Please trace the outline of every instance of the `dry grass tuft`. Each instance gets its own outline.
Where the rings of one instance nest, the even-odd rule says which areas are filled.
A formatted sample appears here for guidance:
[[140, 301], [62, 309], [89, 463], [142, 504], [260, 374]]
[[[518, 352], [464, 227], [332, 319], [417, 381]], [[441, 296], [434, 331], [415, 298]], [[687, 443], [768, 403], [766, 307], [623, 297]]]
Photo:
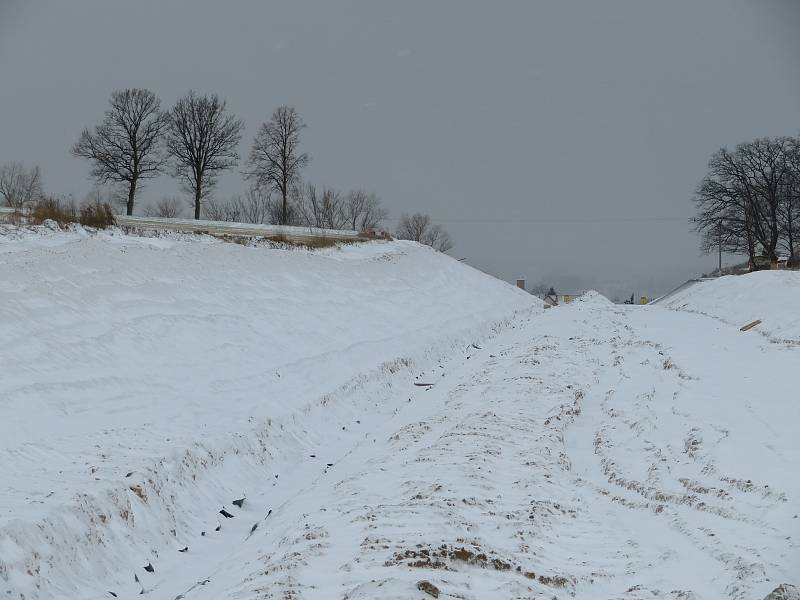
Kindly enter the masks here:
[[104, 229], [116, 225], [111, 206], [107, 203], [99, 202], [88, 204], [77, 210], [74, 203], [56, 198], [43, 198], [32, 207], [29, 219], [31, 224], [40, 225], [49, 219], [62, 226], [73, 223], [78, 223], [84, 226], [100, 229]]
[[359, 232], [359, 236], [371, 240], [386, 240], [391, 241], [394, 239], [391, 234], [385, 231], [374, 229], [370, 229]]
[[251, 245], [254, 241], [265, 240], [278, 246], [283, 246], [297, 248], [317, 249], [333, 247], [344, 244], [355, 243], [348, 240], [337, 239], [324, 237], [312, 237], [299, 239], [295, 239], [282, 234], [277, 234], [261, 236], [240, 236], [233, 234], [221, 234], [208, 231], [196, 230], [192, 233], [199, 234], [209, 235], [223, 241], [236, 243], [244, 245]]
[[116, 224], [111, 206], [107, 203], [95, 203], [83, 207], [80, 211], [79, 222], [82, 225], [99, 229], [105, 229]]
[[40, 225], [48, 220], [54, 221], [61, 225], [78, 222], [78, 215], [74, 203], [61, 200], [57, 198], [43, 198], [36, 203], [32, 208], [30, 214], [30, 222], [34, 225]]
[[269, 240], [276, 243], [280, 243], [292, 246], [304, 247], [314, 249], [333, 247], [342, 242], [341, 240], [319, 236], [304, 238], [300, 241], [294, 240], [282, 234], [271, 236], [266, 236]]

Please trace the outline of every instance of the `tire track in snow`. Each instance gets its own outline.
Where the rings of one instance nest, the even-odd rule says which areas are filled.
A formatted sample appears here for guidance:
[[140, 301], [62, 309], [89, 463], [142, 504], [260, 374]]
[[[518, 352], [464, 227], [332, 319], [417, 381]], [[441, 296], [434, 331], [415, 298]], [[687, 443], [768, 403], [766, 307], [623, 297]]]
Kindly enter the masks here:
[[[759, 548], [738, 540], [747, 536], [763, 540], [782, 537], [774, 526], [737, 507], [751, 508], [727, 477], [717, 475], [712, 459], [703, 456], [703, 426], [714, 429], [713, 424], [698, 425], [696, 419], [672, 409], [673, 420], [680, 423], [678, 430], [689, 431], [681, 446], [664, 437], [658, 429], [674, 423], [665, 423], [664, 407], [677, 400], [680, 394], [691, 394], [692, 378], [679, 369], [658, 344], [640, 338], [632, 327], [620, 319], [614, 319], [613, 330], [626, 332], [626, 338], [612, 339], [611, 370], [603, 376], [607, 391], [600, 398], [593, 416], [598, 420], [593, 437], [594, 451], [598, 461], [585, 462], [586, 454], [577, 453], [585, 465], [582, 483], [626, 509], [640, 511], [651, 519], [664, 519], [698, 550], [719, 563], [728, 580], [723, 592], [733, 598], [750, 598], [754, 584], [766, 581], [766, 565], [759, 558]], [[779, 493], [771, 497], [763, 496], [772, 504], [786, 499]], [[710, 513], [711, 517], [694, 517], [693, 512]], [[645, 462], [646, 472], [642, 472], [642, 457], [648, 457]], [[624, 454], [639, 448], [633, 458]], [[640, 349], [629, 357], [628, 349]], [[653, 411], [656, 405], [661, 409], [660, 416]], [[728, 433], [717, 430], [722, 440]], [[633, 476], [625, 474], [634, 466]], [[651, 590], [654, 594], [666, 591]]]

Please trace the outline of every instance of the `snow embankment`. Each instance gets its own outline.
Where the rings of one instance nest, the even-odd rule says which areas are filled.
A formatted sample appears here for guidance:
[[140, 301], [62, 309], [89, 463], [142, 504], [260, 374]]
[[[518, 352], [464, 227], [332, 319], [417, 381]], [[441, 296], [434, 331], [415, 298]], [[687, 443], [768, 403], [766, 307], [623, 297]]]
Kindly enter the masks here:
[[580, 305], [588, 305], [601, 307], [604, 306], [608, 307], [614, 304], [605, 296], [594, 290], [588, 290], [573, 300], [572, 303], [577, 303]]
[[761, 320], [760, 324], [753, 329], [776, 341], [800, 342], [800, 271], [760, 271], [740, 276], [726, 276], [713, 280], [701, 281], [674, 294], [658, 304], [663, 307], [706, 315], [728, 324], [740, 327], [756, 320]]
[[0, 229], [0, 560], [0, 596], [11, 598], [42, 598], [107, 597], [107, 585], [133, 584], [133, 572], [202, 530], [212, 532], [220, 507], [278, 469], [295, 470], [300, 456], [308, 460], [309, 439], [349, 435], [375, 405], [375, 419], [388, 418], [378, 406], [388, 389], [436, 366], [446, 355], [487, 337], [517, 310], [532, 308], [534, 297], [427, 248], [410, 242], [377, 242], [316, 252], [252, 248], [201, 237], [138, 238], [115, 232], [98, 233]]

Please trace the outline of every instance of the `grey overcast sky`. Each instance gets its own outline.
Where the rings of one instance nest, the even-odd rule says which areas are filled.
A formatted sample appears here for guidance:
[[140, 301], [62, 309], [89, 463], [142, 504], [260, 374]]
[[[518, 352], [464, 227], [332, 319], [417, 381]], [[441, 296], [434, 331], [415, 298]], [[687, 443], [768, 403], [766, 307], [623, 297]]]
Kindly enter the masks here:
[[[133, 86], [153, 89], [168, 107], [189, 89], [219, 93], [248, 125], [240, 152], [245, 157], [257, 127], [280, 104], [294, 105], [309, 124], [302, 143], [313, 158], [305, 179], [346, 189], [362, 186], [379, 194], [392, 213], [391, 229], [402, 212], [424, 211], [443, 224], [457, 242], [452, 254], [500, 278], [552, 283], [563, 290], [592, 287], [614, 294], [654, 294], [715, 265], [715, 258], [699, 255], [697, 237], [689, 232], [690, 198], [712, 151], [758, 136], [795, 135], [800, 131], [800, 0], [416, 1], [401, 1], [0, 0], [0, 164], [10, 160], [41, 166], [47, 192], [84, 197], [91, 188], [87, 164], [68, 153], [83, 127], [99, 122], [112, 90]], [[140, 203], [179, 191], [172, 179], [150, 182]], [[238, 172], [223, 179], [216, 195], [228, 197], [244, 187]]]

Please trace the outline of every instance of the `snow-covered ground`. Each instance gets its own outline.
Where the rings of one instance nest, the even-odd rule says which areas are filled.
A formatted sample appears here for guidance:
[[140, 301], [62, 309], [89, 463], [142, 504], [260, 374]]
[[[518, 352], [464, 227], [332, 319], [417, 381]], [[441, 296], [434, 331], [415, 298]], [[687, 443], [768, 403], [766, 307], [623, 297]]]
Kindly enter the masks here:
[[743, 276], [725, 276], [715, 280], [701, 281], [664, 299], [660, 304], [666, 307], [689, 312], [695, 312], [718, 319], [727, 324], [741, 326], [758, 319], [763, 321], [755, 330], [775, 341], [792, 341], [800, 343], [800, 277], [796, 271], [759, 271]]
[[[800, 358], [791, 323], [799, 299], [796, 274], [772, 274], [756, 287], [745, 277], [705, 284], [681, 303], [665, 307], [614, 306], [597, 294], [545, 312], [533, 297], [426, 248], [407, 242], [375, 243], [315, 252], [252, 248], [191, 237], [136, 238], [114, 233], [25, 231], [0, 229], [0, 510], [0, 596], [12, 598], [185, 598], [466, 598], [762, 598], [781, 583], [800, 584], [800, 443], [796, 434], [800, 415], [792, 374]], [[743, 290], [735, 308], [720, 301], [721, 285], [780, 290], [786, 303], [758, 308], [767, 336], [737, 330], [749, 299]]]

